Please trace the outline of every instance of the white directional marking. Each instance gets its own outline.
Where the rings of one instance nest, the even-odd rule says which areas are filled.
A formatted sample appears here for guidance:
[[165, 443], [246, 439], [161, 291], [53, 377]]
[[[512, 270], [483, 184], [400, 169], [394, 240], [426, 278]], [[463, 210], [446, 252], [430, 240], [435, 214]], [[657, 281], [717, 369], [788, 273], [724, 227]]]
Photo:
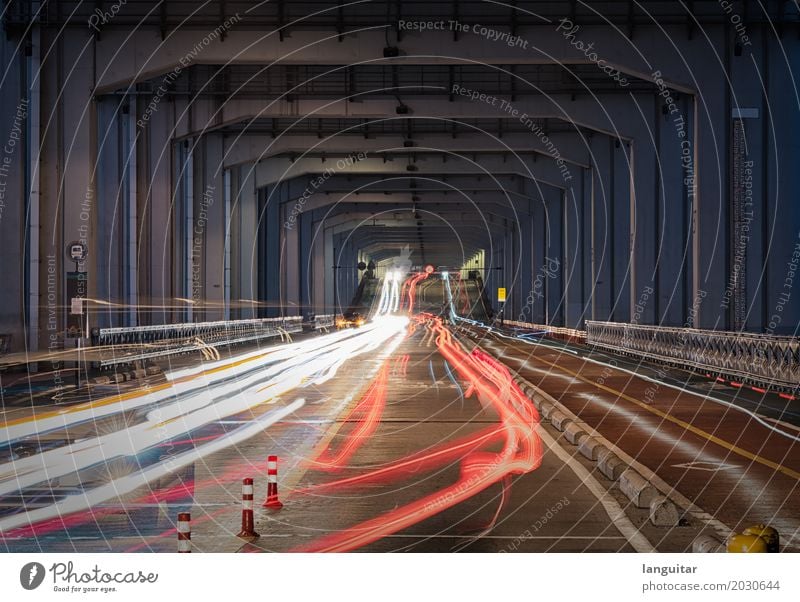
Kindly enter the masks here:
[[727, 470], [741, 468], [741, 466], [730, 464], [705, 461], [696, 461], [694, 462], [690, 462], [672, 465], [675, 468], [684, 468], [690, 470], [698, 470], [712, 472], [716, 472], [722, 470]]

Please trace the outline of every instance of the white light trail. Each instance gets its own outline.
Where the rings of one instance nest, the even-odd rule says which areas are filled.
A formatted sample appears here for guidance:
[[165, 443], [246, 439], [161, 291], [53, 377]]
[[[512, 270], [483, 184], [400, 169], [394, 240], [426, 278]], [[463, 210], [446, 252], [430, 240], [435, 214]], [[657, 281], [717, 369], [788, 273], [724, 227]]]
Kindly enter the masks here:
[[207, 388], [222, 380], [238, 377], [243, 373], [259, 369], [266, 365], [299, 356], [312, 350], [335, 345], [346, 339], [364, 333], [363, 329], [357, 332], [350, 330], [333, 333], [298, 343], [272, 347], [239, 355], [232, 360], [207, 362], [194, 367], [174, 371], [164, 374], [170, 383], [166, 388], [134, 394], [111, 397], [93, 401], [38, 418], [34, 417], [23, 422], [5, 425], [0, 434], [0, 443], [6, 443], [27, 437], [38, 436], [54, 430], [67, 428], [85, 422], [95, 420], [121, 412], [154, 405], [179, 397], [202, 394]]
[[[145, 421], [106, 435], [86, 439], [38, 454], [0, 465], [0, 494], [5, 494], [76, 472], [119, 457], [136, 455], [160, 443], [168, 441], [226, 417], [246, 411], [299, 387], [326, 382], [349, 359], [383, 348], [390, 339], [402, 337], [407, 323], [407, 318], [385, 317], [347, 336], [319, 337], [303, 343], [304, 353], [297, 353], [281, 362], [270, 359], [270, 365], [254, 371], [253, 366], [234, 362], [234, 366], [223, 371], [226, 376], [220, 384], [205, 386], [150, 411]], [[319, 348], [310, 348], [309, 343], [316, 343]]]
[[301, 408], [305, 403], [305, 399], [298, 399], [288, 405], [264, 415], [253, 421], [213, 441], [196, 447], [188, 451], [129, 475], [115, 479], [108, 483], [85, 491], [80, 495], [72, 495], [54, 504], [0, 519], [0, 532], [85, 510], [93, 506], [124, 495], [213, 453], [247, 440], [281, 419]]

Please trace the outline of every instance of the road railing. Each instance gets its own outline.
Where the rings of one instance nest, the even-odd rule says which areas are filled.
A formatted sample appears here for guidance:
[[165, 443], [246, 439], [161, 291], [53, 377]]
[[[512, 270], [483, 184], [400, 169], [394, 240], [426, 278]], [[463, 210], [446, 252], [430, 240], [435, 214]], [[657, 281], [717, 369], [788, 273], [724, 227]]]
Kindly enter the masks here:
[[318, 314], [313, 317], [313, 329], [318, 330], [332, 328], [335, 326], [336, 316], [333, 314]]
[[278, 337], [285, 338], [288, 334], [302, 331], [302, 316], [297, 316], [284, 317], [171, 324], [128, 327], [99, 328], [93, 331], [92, 342], [107, 351], [100, 362], [103, 367], [117, 364], [130, 363], [166, 356]]
[[540, 324], [511, 320], [503, 320], [503, 325], [534, 331], [542, 332], [548, 336], [553, 338], [570, 342], [586, 343], [587, 335], [585, 331], [571, 328], [554, 326], [544, 324]]
[[750, 384], [756, 384], [787, 391], [795, 391], [800, 381], [800, 342], [798, 338], [739, 332], [720, 331], [686, 328], [652, 326], [626, 323], [586, 321], [586, 342], [591, 345], [624, 354], [681, 367], [687, 367]]

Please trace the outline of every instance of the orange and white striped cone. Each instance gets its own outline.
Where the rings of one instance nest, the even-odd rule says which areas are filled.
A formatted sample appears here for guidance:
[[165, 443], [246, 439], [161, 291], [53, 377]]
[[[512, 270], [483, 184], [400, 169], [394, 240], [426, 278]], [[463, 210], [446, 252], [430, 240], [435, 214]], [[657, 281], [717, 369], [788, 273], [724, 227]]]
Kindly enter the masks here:
[[268, 477], [267, 494], [266, 499], [263, 505], [266, 508], [279, 509], [283, 507], [283, 505], [278, 498], [277, 475], [277, 456], [272, 455], [268, 456], [267, 469], [267, 479]]
[[191, 553], [191, 529], [190, 524], [191, 518], [190, 513], [179, 513], [177, 523], [178, 545], [178, 553]]
[[259, 534], [254, 531], [254, 516], [253, 507], [254, 491], [252, 478], [244, 478], [242, 486], [242, 509], [241, 530], [237, 537], [244, 538], [258, 538]]

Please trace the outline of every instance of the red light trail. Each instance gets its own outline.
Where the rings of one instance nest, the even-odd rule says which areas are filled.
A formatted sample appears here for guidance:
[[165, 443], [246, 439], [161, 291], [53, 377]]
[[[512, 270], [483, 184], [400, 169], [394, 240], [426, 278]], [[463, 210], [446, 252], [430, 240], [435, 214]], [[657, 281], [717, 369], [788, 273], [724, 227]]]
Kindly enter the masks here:
[[348, 435], [345, 444], [335, 453], [331, 453], [329, 449], [322, 453], [313, 464], [317, 470], [335, 470], [343, 467], [361, 445], [373, 434], [379, 423], [386, 404], [389, 363], [385, 363], [378, 375], [362, 399], [345, 417], [344, 422], [357, 421], [356, 426], [352, 433]]
[[[541, 464], [542, 452], [541, 442], [535, 430], [539, 417], [530, 401], [513, 381], [508, 370], [485, 353], [476, 350], [468, 355], [438, 319], [427, 315], [416, 318], [421, 321], [432, 322], [439, 351], [456, 370], [461, 378], [470, 383], [466, 396], [476, 395], [482, 404], [488, 405], [496, 411], [501, 423], [495, 432], [505, 440], [501, 452], [476, 451], [473, 447], [464, 455], [464, 448], [477, 442], [474, 438], [457, 444], [451, 443], [423, 456], [406, 458], [378, 471], [328, 484], [324, 487], [333, 487], [385, 478], [416, 464], [416, 468], [431, 468], [461, 456], [461, 473], [459, 479], [451, 485], [399, 508], [339, 532], [333, 533], [297, 550], [305, 552], [342, 552], [356, 549], [409, 527], [442, 511], [464, 501], [513, 474], [523, 474], [534, 470]], [[493, 434], [490, 429], [481, 435], [488, 440]], [[497, 519], [497, 512], [487, 528], [491, 527]]]
[[421, 272], [409, 278], [404, 285], [405, 290], [405, 284], [407, 284], [408, 311], [409, 315], [413, 314], [414, 304], [414, 300], [416, 287], [419, 282], [428, 278], [429, 273], [425, 272]]

